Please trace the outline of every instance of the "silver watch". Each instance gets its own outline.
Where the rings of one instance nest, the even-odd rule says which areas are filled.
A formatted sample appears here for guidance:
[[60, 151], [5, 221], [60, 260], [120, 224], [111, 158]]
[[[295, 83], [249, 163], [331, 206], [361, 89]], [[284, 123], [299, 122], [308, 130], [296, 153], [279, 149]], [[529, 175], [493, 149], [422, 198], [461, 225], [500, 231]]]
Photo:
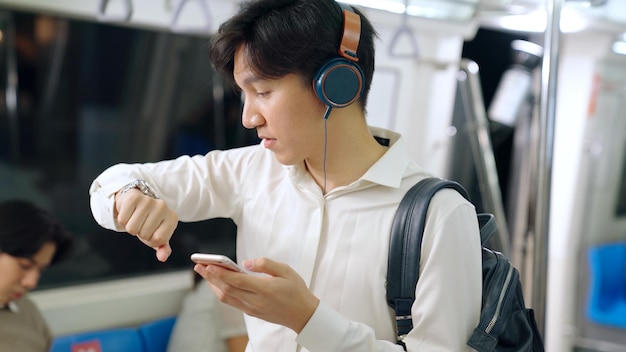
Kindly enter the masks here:
[[158, 198], [148, 185], [146, 181], [142, 180], [135, 180], [130, 183], [124, 186], [119, 192], [120, 195], [125, 193], [130, 190], [135, 188], [138, 189], [144, 194], [151, 197], [156, 199]]

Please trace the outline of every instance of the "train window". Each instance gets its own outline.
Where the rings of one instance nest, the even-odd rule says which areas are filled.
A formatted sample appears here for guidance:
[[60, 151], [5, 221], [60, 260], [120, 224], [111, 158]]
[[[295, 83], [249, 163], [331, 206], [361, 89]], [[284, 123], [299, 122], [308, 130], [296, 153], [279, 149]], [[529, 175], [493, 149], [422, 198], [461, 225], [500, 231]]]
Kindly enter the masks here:
[[117, 162], [150, 162], [185, 154], [202, 154], [212, 150], [258, 143], [255, 134], [245, 130], [239, 123], [240, 98], [214, 75], [208, 59], [206, 38], [17, 12], [0, 12], [0, 29], [4, 35], [0, 44], [0, 133], [0, 199], [19, 198], [30, 200], [48, 209], [60, 219], [77, 240], [77, 247], [71, 259], [51, 269], [42, 278], [39, 289], [187, 268], [191, 270], [190, 253], [198, 251], [218, 252], [235, 256], [235, 226], [229, 219], [214, 219], [196, 223], [180, 224], [173, 238], [173, 256], [165, 263], [157, 262], [152, 251], [133, 237], [103, 229], [94, 221], [89, 208], [88, 188], [92, 180], [107, 167]]

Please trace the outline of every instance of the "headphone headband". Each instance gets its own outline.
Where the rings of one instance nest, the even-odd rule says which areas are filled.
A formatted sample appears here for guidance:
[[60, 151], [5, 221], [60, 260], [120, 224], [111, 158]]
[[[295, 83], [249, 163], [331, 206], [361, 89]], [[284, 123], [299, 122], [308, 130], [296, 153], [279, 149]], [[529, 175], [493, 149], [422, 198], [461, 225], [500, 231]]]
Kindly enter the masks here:
[[357, 51], [360, 39], [361, 29], [361, 21], [360, 16], [353, 11], [351, 7], [343, 4], [339, 4], [342, 9], [344, 20], [344, 29], [341, 42], [338, 51], [339, 55], [353, 62], [358, 62]]

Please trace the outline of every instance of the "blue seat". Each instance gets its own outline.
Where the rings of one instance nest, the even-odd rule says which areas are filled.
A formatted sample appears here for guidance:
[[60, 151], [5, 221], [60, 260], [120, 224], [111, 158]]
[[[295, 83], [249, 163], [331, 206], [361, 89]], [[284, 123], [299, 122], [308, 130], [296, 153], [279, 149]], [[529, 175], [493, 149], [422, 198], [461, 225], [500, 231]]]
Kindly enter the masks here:
[[144, 352], [145, 350], [140, 336], [137, 330], [132, 328], [117, 328], [98, 331], [88, 332], [62, 336], [58, 336], [53, 340], [50, 352], [74, 352], [78, 351], [91, 352]]
[[144, 352], [166, 352], [172, 330], [176, 320], [176, 316], [173, 316], [145, 323], [137, 328], [143, 342]]
[[626, 329], [626, 243], [620, 242], [618, 243], [602, 244], [588, 249], [588, 255], [590, 270], [590, 281], [589, 294], [587, 304], [587, 315], [590, 321], [603, 325]]

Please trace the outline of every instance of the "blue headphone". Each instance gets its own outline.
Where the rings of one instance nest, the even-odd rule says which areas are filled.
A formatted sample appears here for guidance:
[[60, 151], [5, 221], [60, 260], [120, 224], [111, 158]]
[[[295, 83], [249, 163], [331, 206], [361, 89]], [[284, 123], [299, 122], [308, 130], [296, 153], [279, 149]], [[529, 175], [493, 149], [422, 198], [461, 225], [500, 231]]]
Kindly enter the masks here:
[[[318, 97], [329, 109], [346, 107], [356, 101], [361, 95], [363, 91], [363, 73], [358, 65], [357, 50], [360, 38], [361, 28], [361, 20], [359, 15], [354, 12], [352, 8], [346, 5], [338, 3], [342, 10], [344, 22], [343, 33], [341, 42], [338, 51], [340, 56], [330, 59], [319, 68], [314, 75], [313, 84], [315, 92]], [[327, 112], [325, 118], [329, 117]]]

